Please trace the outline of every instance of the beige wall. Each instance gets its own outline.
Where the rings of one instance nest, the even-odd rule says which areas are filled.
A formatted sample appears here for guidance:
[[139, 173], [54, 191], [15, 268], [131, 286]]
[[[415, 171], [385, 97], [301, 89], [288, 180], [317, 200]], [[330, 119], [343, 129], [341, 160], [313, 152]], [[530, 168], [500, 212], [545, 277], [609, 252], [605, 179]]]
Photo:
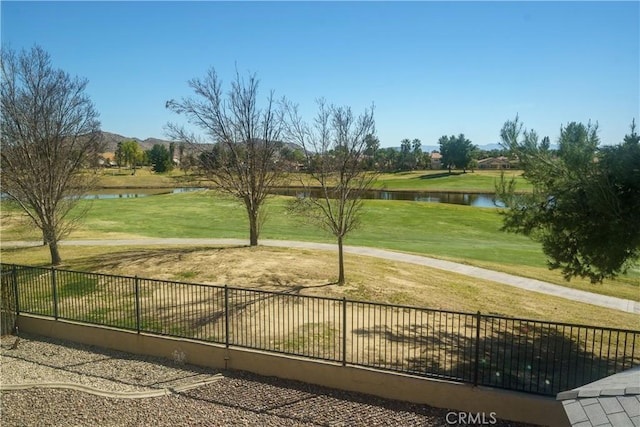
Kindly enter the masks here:
[[569, 425], [561, 403], [553, 399], [527, 394], [416, 377], [305, 359], [235, 348], [227, 349], [223, 346], [203, 343], [188, 340], [142, 334], [103, 327], [93, 326], [32, 316], [20, 315], [18, 321], [19, 331], [42, 335], [139, 354], [159, 356], [170, 358], [179, 357], [191, 364], [216, 368], [226, 368], [247, 371], [262, 375], [285, 378], [345, 390], [366, 393], [385, 398], [407, 401], [463, 412], [485, 412], [488, 420], [491, 412], [498, 418], [541, 425], [560, 426]]

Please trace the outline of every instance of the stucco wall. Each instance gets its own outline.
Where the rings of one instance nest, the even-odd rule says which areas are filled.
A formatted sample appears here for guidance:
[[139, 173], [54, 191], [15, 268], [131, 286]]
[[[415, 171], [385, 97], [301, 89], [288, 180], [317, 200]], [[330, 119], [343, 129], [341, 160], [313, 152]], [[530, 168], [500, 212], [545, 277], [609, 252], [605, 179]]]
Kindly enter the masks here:
[[498, 418], [541, 425], [560, 426], [569, 425], [561, 403], [551, 398], [501, 390], [385, 372], [376, 370], [342, 365], [243, 349], [233, 348], [187, 340], [143, 334], [103, 327], [25, 315], [20, 315], [18, 319], [19, 331], [43, 335], [143, 355], [151, 355], [171, 358], [178, 354], [191, 364], [215, 368], [224, 368], [248, 371], [261, 375], [280, 377], [345, 390], [365, 393], [385, 398], [407, 401], [463, 412], [494, 414]]

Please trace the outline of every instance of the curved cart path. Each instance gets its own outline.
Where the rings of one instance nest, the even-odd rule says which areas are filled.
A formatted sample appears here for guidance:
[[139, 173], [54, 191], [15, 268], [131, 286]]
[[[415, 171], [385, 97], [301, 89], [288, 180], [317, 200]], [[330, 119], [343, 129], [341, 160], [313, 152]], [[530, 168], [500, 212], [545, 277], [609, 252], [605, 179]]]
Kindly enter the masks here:
[[[640, 314], [640, 302], [593, 293], [565, 287], [537, 280], [439, 259], [375, 248], [354, 246], [344, 246], [344, 252], [349, 253], [420, 265], [487, 280], [532, 291], [626, 312]], [[61, 241], [59, 245], [90, 246], [156, 245], [248, 245], [248, 241], [243, 239], [207, 239], [185, 238], [150, 238], [146, 239], [90, 240], [71, 240]], [[333, 244], [280, 240], [261, 240], [259, 245], [264, 246], [312, 249], [337, 251], [337, 246]], [[2, 242], [4, 247], [18, 246], [40, 246], [42, 242]]]

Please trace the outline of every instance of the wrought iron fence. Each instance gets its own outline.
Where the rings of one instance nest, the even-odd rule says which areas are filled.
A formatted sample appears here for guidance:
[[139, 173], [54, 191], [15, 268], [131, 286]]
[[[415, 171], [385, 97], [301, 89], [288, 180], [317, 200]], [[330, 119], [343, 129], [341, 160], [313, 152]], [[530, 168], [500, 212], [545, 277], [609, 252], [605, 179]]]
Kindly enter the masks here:
[[0, 274], [0, 335], [12, 334], [15, 330], [17, 314], [15, 287], [13, 280], [14, 276], [10, 270], [3, 270]]
[[640, 331], [616, 329], [459, 312], [258, 290], [54, 269], [1, 264], [3, 295], [12, 295], [16, 313], [26, 313], [126, 329], [132, 331], [180, 337], [232, 346], [254, 349], [429, 377], [433, 377], [551, 396], [640, 364]]

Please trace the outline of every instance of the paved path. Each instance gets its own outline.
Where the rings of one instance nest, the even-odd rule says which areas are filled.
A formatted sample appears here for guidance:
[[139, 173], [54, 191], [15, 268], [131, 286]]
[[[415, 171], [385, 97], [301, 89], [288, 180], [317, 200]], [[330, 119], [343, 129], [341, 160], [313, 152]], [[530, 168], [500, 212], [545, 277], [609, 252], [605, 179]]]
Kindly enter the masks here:
[[[640, 302], [583, 291], [552, 284], [534, 279], [527, 278], [458, 263], [421, 256], [381, 249], [367, 247], [345, 246], [344, 251], [349, 253], [420, 265], [487, 280], [532, 291], [626, 312], [640, 314]], [[241, 239], [222, 239], [152, 238], [150, 239], [108, 240], [73, 240], [61, 241], [59, 245], [90, 246], [157, 245], [248, 245], [248, 241]], [[333, 244], [279, 240], [259, 240], [262, 246], [314, 249], [337, 251], [337, 246]], [[3, 242], [3, 246], [32, 246], [41, 245], [41, 242]]]

